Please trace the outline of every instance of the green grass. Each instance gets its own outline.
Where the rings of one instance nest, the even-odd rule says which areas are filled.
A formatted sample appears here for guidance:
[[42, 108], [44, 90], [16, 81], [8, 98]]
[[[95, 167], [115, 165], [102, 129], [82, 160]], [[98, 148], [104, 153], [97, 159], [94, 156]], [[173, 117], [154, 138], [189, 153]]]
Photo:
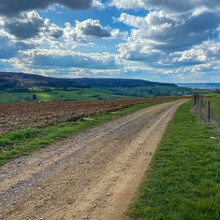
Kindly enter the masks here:
[[[109, 99], [130, 98], [134, 97], [135, 96], [125, 95], [127, 94], [121, 95], [113, 94], [113, 92], [109, 91], [110, 90], [91, 88], [76, 88], [71, 91], [57, 90], [45, 92], [36, 91], [24, 92], [10, 92], [0, 91], [0, 102], [15, 102], [36, 101], [56, 101], [71, 100], [75, 100], [79, 101], [84, 100], [88, 100]], [[33, 101], [33, 94], [36, 94], [37, 99]]]
[[[128, 214], [132, 219], [153, 219], [170, 220], [174, 219], [187, 220], [214, 220], [220, 219], [220, 166], [219, 162], [220, 158], [220, 138], [214, 129], [192, 115], [191, 110], [192, 102], [190, 101], [182, 105], [177, 111], [174, 117], [170, 123], [154, 156], [151, 163], [150, 168], [146, 173], [146, 177], [140, 188], [139, 195], [135, 202], [130, 207]], [[210, 137], [215, 137], [214, 139]]]
[[[91, 127], [96, 126], [106, 121], [112, 120], [138, 110], [142, 108], [151, 106], [163, 102], [154, 102], [148, 103], [135, 105], [130, 107], [119, 110], [113, 113], [109, 112], [104, 113], [99, 115], [91, 116], [92, 120], [88, 121], [81, 119], [75, 122], [70, 122], [57, 124], [52, 126], [49, 126], [45, 128], [41, 128], [25, 129], [3, 135], [0, 135], [0, 165], [2, 165], [9, 160], [19, 157], [23, 155], [27, 155], [30, 152], [47, 146], [55, 142], [59, 141], [72, 135], [80, 131]], [[175, 101], [173, 100], [168, 100], [166, 102]]]
[[[13, 90], [4, 91], [0, 91], [0, 102], [15, 102], [38, 101], [52, 101], [75, 100], [87, 100], [110, 99], [128, 98], [141, 97], [147, 97], [170, 96], [175, 96], [191, 94], [193, 90], [186, 88], [174, 86], [148, 86], [142, 87], [141, 86], [128, 88], [122, 87], [113, 87], [91, 88], [67, 88], [67, 90], [63, 90], [62, 88], [48, 88], [47, 87], [48, 91], [44, 91], [36, 90], [33, 88], [29, 88], [30, 91], [24, 92], [13, 92]], [[36, 94], [36, 100], [33, 100], [33, 94]]]
[[183, 95], [192, 94], [192, 90], [187, 88], [180, 87], [166, 86], [148, 86], [142, 87], [141, 86], [137, 87], [126, 88], [118, 87], [109, 87], [108, 89], [114, 93], [115, 94], [124, 94], [132, 96], [146, 97], [165, 96], [174, 96]]
[[210, 98], [209, 98], [211, 105], [211, 110], [214, 114], [219, 122], [220, 120], [220, 95], [216, 95], [216, 97]]

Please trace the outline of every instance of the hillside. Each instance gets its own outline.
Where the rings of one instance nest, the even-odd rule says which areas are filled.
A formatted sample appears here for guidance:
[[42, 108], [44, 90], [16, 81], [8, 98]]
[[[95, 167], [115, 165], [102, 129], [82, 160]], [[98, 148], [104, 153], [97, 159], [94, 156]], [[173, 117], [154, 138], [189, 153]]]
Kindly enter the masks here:
[[32, 87], [73, 87], [88, 88], [93, 87], [97, 88], [102, 87], [122, 87], [126, 88], [144, 86], [177, 86], [174, 84], [162, 83], [146, 81], [147, 80], [131, 79], [127, 79], [99, 78], [76, 78], [72, 79], [60, 78], [47, 77], [38, 75], [30, 74], [18, 73], [0, 72], [0, 90], [7, 89], [25, 88]]
[[192, 94], [192, 89], [188, 88], [180, 87], [174, 84], [154, 82], [144, 80], [136, 79], [95, 78], [76, 78], [72, 79], [60, 78], [46, 77], [38, 75], [30, 74], [18, 73], [0, 72], [0, 102], [14, 102], [37, 101], [57, 101], [80, 100], [91, 100], [114, 99], [126, 98], [143, 97], [173, 96], [186, 95]]

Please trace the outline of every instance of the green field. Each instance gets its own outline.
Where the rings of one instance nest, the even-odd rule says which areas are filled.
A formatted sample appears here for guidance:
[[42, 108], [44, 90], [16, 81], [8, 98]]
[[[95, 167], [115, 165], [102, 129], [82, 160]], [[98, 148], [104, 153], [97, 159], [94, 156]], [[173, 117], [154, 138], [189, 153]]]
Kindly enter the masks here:
[[172, 83], [168, 83], [152, 82], [147, 80], [135, 79], [105, 78], [75, 78], [69, 79], [61, 78], [45, 77], [40, 75], [8, 72], [0, 72], [0, 102], [17, 102], [40, 101], [56, 101], [79, 100], [94, 100], [127, 98], [142, 97], [155, 97], [172, 96], [191, 95], [196, 92], [207, 94], [213, 93], [213, 91], [205, 89], [199, 90], [176, 85]]
[[[220, 220], [220, 137], [215, 128], [192, 115], [191, 111], [192, 105], [192, 100], [182, 105], [178, 110], [170, 123], [152, 160], [150, 167], [146, 173], [145, 179], [140, 188], [138, 197], [129, 209], [128, 214], [132, 219], [165, 219], [169, 220], [173, 219], [192, 220]], [[220, 112], [219, 108], [220, 104], [219, 99], [212, 99], [213, 112], [220, 117]]]
[[[144, 87], [132, 87], [128, 88], [122, 87], [114, 87], [92, 88], [73, 88], [71, 87], [64, 90], [61, 88], [48, 88], [43, 91], [37, 90], [37, 91], [33, 88], [26, 89], [27, 91], [25, 92], [9, 90], [4, 91], [0, 91], [0, 102], [17, 102], [40, 101], [71, 101], [75, 100], [79, 101], [84, 100], [92, 100], [115, 99], [127, 98], [142, 97], [148, 97], [169, 96], [173, 96], [188, 95], [192, 94], [192, 90], [181, 87], [173, 86], [148, 86]], [[34, 94], [36, 95], [36, 99], [32, 99]]]
[[[113, 99], [126, 98], [130, 98], [133, 96], [119, 95], [115, 95], [110, 91], [103, 89], [88, 88], [84, 88], [80, 89], [77, 88], [71, 91], [57, 90], [56, 90], [45, 92], [34, 91], [32, 92], [12, 92], [0, 91], [0, 102], [16, 102], [37, 101], [56, 101], [81, 100], [96, 100], [101, 99], [99, 100], [106, 99]], [[34, 101], [33, 97], [33, 93], [34, 94], [36, 95], [36, 99]]]

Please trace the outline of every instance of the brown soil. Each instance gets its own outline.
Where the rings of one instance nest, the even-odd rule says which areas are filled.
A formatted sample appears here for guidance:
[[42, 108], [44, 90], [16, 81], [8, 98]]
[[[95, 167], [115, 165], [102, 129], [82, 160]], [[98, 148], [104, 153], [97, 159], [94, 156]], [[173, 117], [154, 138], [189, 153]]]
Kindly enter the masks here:
[[113, 111], [133, 105], [143, 103], [173, 99], [181, 98], [183, 97], [158, 97], [156, 98], [139, 98], [129, 99], [109, 100], [87, 101], [76, 101], [54, 102], [37, 102], [15, 103], [0, 103], [0, 135], [8, 133], [14, 131], [26, 128], [45, 127], [49, 125], [52, 125], [63, 122], [74, 121], [80, 118], [109, 111]]
[[173, 102], [161, 104], [140, 110], [129, 115], [88, 130], [40, 151], [35, 152], [28, 156], [17, 159], [6, 164], [0, 168], [0, 219], [14, 220], [35, 219], [45, 219], [64, 220], [71, 219], [118, 220], [127, 218], [125, 212], [135, 197], [137, 192], [138, 187], [141, 182], [153, 155], [167, 125], [176, 110], [185, 100], [181, 100]]

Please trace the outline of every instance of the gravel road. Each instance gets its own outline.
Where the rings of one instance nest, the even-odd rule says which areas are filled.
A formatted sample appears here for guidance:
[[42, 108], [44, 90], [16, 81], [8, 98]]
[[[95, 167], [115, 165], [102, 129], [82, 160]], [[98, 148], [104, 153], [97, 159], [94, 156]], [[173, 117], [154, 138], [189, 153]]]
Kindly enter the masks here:
[[177, 108], [187, 100], [180, 100], [175, 102], [165, 103], [149, 107], [115, 120], [103, 124], [95, 128], [89, 129], [74, 136], [49, 147], [12, 161], [0, 167], [0, 219], [15, 220], [33, 219], [44, 220], [50, 219], [54, 220], [81, 219], [107, 220], [113, 219], [115, 220], [126, 219], [125, 211], [134, 199], [136, 195], [138, 187], [141, 182], [159, 142], [169, 122]]

